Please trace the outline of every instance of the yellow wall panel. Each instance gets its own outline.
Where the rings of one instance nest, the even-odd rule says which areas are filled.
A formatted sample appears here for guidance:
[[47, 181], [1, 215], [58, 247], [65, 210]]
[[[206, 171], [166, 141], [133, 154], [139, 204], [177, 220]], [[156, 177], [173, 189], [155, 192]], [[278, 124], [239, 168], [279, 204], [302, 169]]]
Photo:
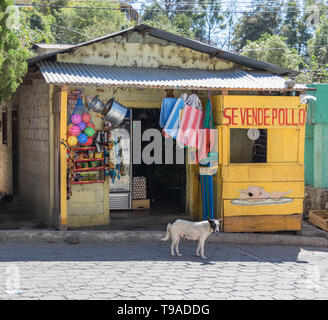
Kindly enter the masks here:
[[246, 190], [250, 186], [257, 186], [263, 188], [267, 192], [271, 193], [276, 192], [283, 192], [292, 191], [285, 197], [298, 198], [304, 197], [304, 181], [298, 182], [242, 182], [244, 183], [239, 182], [235, 182], [223, 183], [222, 190], [222, 199], [237, 199], [240, 195], [240, 190]]
[[265, 108], [295, 108], [306, 107], [300, 104], [300, 98], [296, 96], [297, 97], [289, 96], [262, 96], [240, 95], [225, 95], [223, 98], [223, 106], [226, 107], [250, 108], [262, 107]]
[[211, 98], [212, 104], [212, 108], [213, 120], [215, 124], [223, 123], [222, 122], [222, 107], [223, 97], [221, 96], [212, 96]]
[[293, 215], [275, 215], [253, 216], [242, 216], [226, 217], [224, 221], [224, 232], [264, 232], [287, 231], [296, 231], [301, 230], [302, 214], [297, 214]]
[[304, 165], [304, 161], [305, 143], [305, 127], [301, 127], [299, 131], [298, 149], [299, 152], [298, 157], [298, 163]]
[[297, 163], [299, 158], [299, 136], [300, 130], [296, 128], [291, 129], [268, 129], [268, 147], [267, 149], [268, 163]]
[[224, 182], [232, 182], [267, 181], [267, 182], [274, 181], [304, 181], [304, 166], [296, 164], [297, 165], [271, 164], [271, 165], [263, 163], [264, 164], [231, 164], [228, 166], [222, 166], [222, 178]]
[[253, 215], [283, 215], [301, 213], [303, 212], [303, 198], [295, 198], [292, 202], [284, 204], [266, 205], [236, 205], [231, 203], [231, 200], [224, 200], [224, 217], [234, 216]]

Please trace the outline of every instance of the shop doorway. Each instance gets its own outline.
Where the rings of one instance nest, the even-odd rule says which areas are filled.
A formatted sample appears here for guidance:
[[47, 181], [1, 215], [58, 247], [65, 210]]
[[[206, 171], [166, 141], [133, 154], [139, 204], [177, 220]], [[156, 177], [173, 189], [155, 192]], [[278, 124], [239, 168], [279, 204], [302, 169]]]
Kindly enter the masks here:
[[[150, 199], [150, 206], [151, 214], [162, 215], [181, 215], [185, 213], [186, 175], [186, 169], [185, 164], [176, 164], [176, 143], [173, 139], [173, 164], [165, 164], [165, 139], [162, 134], [162, 164], [152, 164], [148, 165], [144, 163], [138, 164], [134, 164], [132, 172], [134, 177], [146, 177], [147, 193], [147, 198]], [[160, 109], [133, 109], [133, 121], [141, 121], [141, 137], [147, 129], [156, 129], [162, 132], [161, 128], [159, 127]], [[152, 141], [142, 141], [141, 151], [142, 150]]]

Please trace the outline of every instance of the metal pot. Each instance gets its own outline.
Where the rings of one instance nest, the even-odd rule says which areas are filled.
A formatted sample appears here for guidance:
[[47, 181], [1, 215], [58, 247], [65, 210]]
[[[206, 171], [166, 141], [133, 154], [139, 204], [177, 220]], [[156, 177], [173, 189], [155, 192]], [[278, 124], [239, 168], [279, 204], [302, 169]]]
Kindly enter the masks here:
[[97, 113], [101, 113], [103, 111], [104, 107], [104, 103], [100, 100], [98, 95], [97, 95], [88, 103], [88, 107], [89, 111], [92, 111]]
[[127, 112], [127, 108], [121, 104], [117, 102], [114, 98], [111, 98], [106, 104], [102, 112], [103, 116], [104, 116], [104, 120], [108, 121], [115, 126], [117, 126], [123, 121], [125, 116]]

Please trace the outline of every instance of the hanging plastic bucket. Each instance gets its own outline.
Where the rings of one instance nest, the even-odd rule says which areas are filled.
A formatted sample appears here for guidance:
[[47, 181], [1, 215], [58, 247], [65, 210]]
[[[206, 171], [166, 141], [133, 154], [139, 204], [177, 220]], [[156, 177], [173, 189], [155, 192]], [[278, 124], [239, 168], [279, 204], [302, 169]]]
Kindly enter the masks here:
[[104, 108], [102, 113], [104, 116], [104, 120], [109, 121], [112, 125], [117, 126], [121, 123], [126, 115], [127, 111], [127, 108], [118, 102], [113, 98], [106, 103], [105, 108]]

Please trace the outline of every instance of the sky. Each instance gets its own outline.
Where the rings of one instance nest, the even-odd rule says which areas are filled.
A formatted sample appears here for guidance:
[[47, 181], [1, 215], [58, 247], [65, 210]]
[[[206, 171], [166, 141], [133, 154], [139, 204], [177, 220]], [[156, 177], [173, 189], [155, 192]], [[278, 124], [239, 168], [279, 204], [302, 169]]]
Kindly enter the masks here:
[[[250, 6], [252, 0], [222, 0], [222, 11], [225, 11], [229, 6], [232, 2], [236, 2], [236, 10], [239, 11], [246, 11], [252, 8]], [[228, 30], [227, 28], [225, 29], [220, 31], [218, 35], [216, 36], [219, 42], [219, 46], [223, 49], [228, 49], [224, 46], [220, 45], [221, 42], [222, 44], [227, 37], [228, 35]], [[141, 9], [142, 4], [141, 2], [147, 3], [152, 2], [149, 0], [135, 0], [137, 3], [130, 2], [133, 7], [138, 10]], [[158, 3], [165, 1], [158, 0]], [[236, 14], [239, 15], [241, 14]]]

